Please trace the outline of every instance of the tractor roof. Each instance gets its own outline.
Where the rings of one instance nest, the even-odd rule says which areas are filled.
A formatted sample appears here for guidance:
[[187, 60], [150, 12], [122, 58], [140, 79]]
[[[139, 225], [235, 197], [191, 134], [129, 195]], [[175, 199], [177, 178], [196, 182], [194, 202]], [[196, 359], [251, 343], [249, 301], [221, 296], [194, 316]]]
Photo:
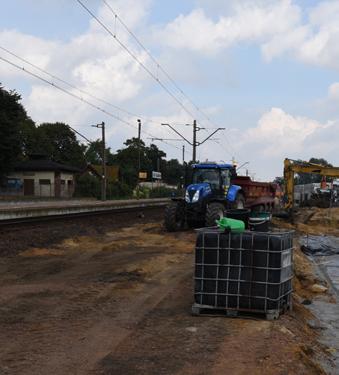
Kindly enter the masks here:
[[193, 164], [193, 168], [202, 169], [230, 169], [235, 167], [231, 164], [226, 164], [208, 163], [202, 163], [198, 164]]

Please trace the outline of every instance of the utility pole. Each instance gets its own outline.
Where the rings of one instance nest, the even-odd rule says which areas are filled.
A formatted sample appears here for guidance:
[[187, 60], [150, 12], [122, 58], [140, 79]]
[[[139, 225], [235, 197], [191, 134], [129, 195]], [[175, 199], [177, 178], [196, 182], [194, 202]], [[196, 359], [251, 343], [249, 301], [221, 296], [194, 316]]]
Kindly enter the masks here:
[[193, 123], [193, 143], [192, 145], [193, 147], [193, 151], [192, 160], [194, 164], [196, 161], [196, 147], [198, 146], [197, 143], [196, 139], [197, 127], [196, 120], [194, 120]]
[[141, 167], [141, 149], [140, 145], [141, 137], [141, 120], [139, 119], [137, 120], [138, 124], [138, 176], [139, 178], [139, 174]]
[[182, 148], [182, 163], [184, 166], [185, 160], [185, 145], [183, 145]]
[[137, 119], [138, 125], [138, 177], [137, 182], [138, 180], [137, 193], [137, 199], [139, 199], [140, 193], [140, 185], [139, 187], [140, 182], [140, 178], [141, 160], [141, 149], [140, 145], [141, 141], [141, 120], [139, 119]]
[[105, 136], [105, 124], [104, 122], [100, 123], [102, 124], [92, 125], [94, 127], [101, 128], [102, 130], [102, 174], [101, 193], [101, 200], [105, 201], [106, 199], [106, 187], [107, 183], [106, 174], [106, 155]]

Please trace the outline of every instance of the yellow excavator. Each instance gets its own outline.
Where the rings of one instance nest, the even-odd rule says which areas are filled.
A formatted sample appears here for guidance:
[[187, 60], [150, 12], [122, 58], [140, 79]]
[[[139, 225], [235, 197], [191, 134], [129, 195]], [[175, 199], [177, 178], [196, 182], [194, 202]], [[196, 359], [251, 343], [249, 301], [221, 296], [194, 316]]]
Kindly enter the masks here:
[[297, 161], [290, 159], [286, 158], [284, 161], [284, 175], [285, 185], [284, 208], [290, 212], [294, 206], [294, 173], [303, 173], [318, 174], [323, 176], [330, 177], [339, 178], [339, 167], [328, 167], [308, 162], [301, 161]]

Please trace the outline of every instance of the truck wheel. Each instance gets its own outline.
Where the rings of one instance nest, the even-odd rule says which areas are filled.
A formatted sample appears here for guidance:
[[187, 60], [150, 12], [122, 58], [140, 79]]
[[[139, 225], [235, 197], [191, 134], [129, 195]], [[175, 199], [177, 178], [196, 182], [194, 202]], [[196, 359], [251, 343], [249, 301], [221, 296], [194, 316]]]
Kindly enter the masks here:
[[244, 209], [245, 207], [245, 199], [243, 194], [242, 193], [238, 193], [236, 197], [236, 200], [233, 202], [232, 207], [234, 209]]
[[223, 204], [221, 203], [214, 202], [214, 203], [209, 204], [206, 211], [205, 222], [206, 226], [208, 227], [215, 226], [216, 224], [216, 220], [218, 220], [225, 216], [224, 214], [225, 208]]
[[166, 230], [170, 232], [178, 231], [183, 229], [185, 221], [185, 214], [184, 209], [182, 204], [175, 202], [170, 203], [165, 209], [165, 222], [164, 220]]

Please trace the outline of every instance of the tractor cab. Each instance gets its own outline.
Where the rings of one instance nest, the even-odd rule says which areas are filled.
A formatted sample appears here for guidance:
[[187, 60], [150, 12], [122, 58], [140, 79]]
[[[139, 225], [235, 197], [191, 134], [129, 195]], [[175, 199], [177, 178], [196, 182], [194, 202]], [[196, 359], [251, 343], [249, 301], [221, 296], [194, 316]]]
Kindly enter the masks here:
[[202, 164], [193, 165], [192, 184], [208, 183], [213, 191], [224, 191], [225, 188], [230, 186], [231, 180], [236, 176], [236, 172], [235, 167], [229, 164], [217, 165], [219, 164]]
[[191, 184], [187, 186], [185, 194], [185, 201], [189, 204], [196, 203], [205, 201], [210, 198], [226, 200], [231, 186], [231, 181], [236, 175], [235, 168], [229, 164], [221, 164], [205, 163], [193, 165], [192, 182]]

